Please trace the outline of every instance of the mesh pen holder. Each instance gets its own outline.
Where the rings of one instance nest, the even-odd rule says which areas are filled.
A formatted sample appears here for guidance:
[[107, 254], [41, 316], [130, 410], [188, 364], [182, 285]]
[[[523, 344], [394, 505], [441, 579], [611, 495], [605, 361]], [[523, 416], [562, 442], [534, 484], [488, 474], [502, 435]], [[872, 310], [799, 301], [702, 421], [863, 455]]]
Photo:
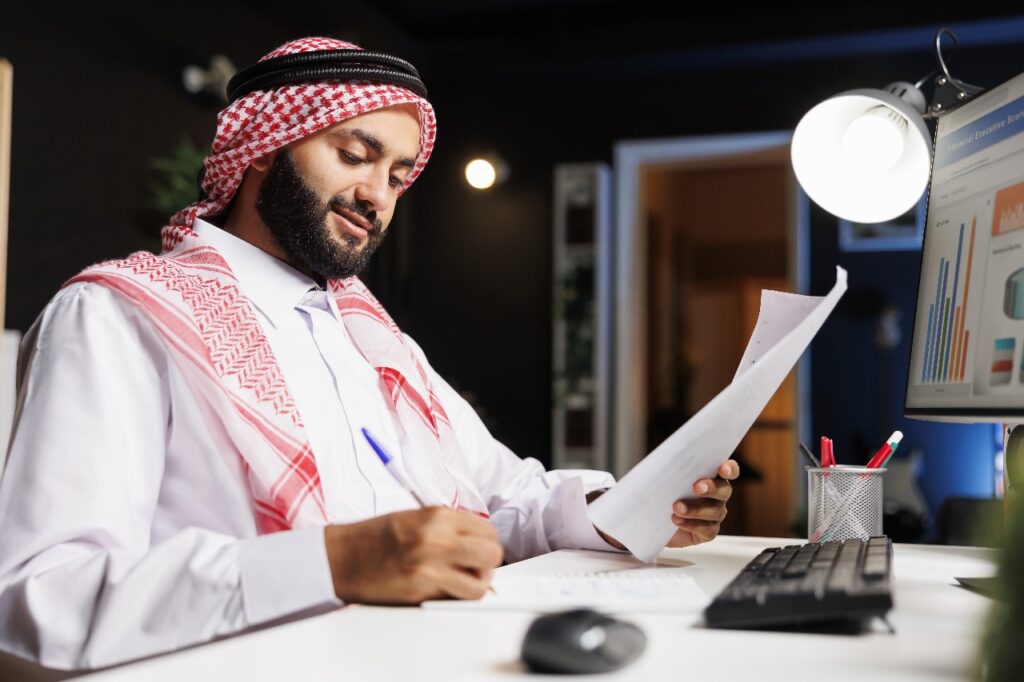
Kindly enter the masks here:
[[883, 502], [883, 482], [882, 475], [887, 469], [855, 466], [838, 465], [825, 468], [806, 467], [808, 478], [808, 541], [814, 543], [859, 538], [863, 539], [882, 534]]

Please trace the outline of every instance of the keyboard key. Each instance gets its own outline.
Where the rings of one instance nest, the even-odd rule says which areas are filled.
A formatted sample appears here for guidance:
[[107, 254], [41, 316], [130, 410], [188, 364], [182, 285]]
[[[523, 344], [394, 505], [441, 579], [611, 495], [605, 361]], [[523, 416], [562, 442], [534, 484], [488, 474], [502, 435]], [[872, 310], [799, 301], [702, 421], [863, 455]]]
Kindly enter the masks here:
[[747, 571], [760, 571], [762, 567], [768, 563], [775, 555], [777, 551], [775, 548], [765, 550], [749, 563], [747, 565], [744, 570]]
[[761, 573], [766, 575], [776, 573], [781, 573], [789, 562], [795, 555], [797, 551], [797, 547], [793, 546], [783, 548], [776, 553], [762, 570]]

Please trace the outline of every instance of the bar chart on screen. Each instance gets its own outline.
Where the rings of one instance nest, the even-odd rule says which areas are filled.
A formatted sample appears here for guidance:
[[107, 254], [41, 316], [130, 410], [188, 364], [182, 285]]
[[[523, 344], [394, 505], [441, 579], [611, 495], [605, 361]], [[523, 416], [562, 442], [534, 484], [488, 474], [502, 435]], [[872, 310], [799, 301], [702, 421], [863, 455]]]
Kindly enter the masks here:
[[976, 331], [978, 307], [974, 299], [983, 293], [979, 285], [979, 261], [983, 264], [984, 234], [986, 225], [979, 225], [979, 211], [963, 210], [977, 207], [960, 207], [939, 218], [931, 229], [940, 234], [944, 245], [937, 262], [923, 263], [929, 284], [927, 310], [921, 309], [918, 324], [927, 325], [923, 355], [919, 359], [917, 373], [921, 384], [959, 384], [971, 380], [971, 355], [978, 340]]

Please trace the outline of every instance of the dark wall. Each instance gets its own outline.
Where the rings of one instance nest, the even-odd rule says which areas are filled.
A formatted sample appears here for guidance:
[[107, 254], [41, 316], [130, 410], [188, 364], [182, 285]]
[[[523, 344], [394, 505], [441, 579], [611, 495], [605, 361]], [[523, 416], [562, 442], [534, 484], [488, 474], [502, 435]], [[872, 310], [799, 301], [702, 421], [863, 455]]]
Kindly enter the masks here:
[[[897, 78], [916, 79], [933, 68], [930, 31], [916, 34], [914, 50], [897, 39], [871, 39], [868, 53], [851, 52], [848, 43], [821, 41], [805, 51], [788, 47], [686, 52], [622, 59], [611, 56], [560, 54], [556, 44], [525, 52], [484, 53], [453, 58], [418, 52], [414, 25], [398, 30], [362, 3], [312, 3], [329, 22], [298, 10], [283, 17], [279, 4], [187, 1], [144, 9], [118, 2], [14, 4], [0, 23], [0, 53], [15, 64], [14, 132], [7, 327], [25, 330], [62, 282], [87, 264], [155, 245], [165, 217], [149, 208], [150, 159], [169, 154], [183, 133], [202, 146], [211, 139], [219, 104], [211, 97], [188, 95], [179, 82], [185, 64], [205, 65], [213, 53], [223, 52], [241, 67], [285, 40], [304, 34], [325, 33], [405, 55], [420, 64], [439, 118], [438, 146], [430, 166], [401, 202], [392, 234], [366, 278], [402, 326], [421, 343], [435, 367], [478, 405], [495, 434], [518, 453], [547, 461], [550, 438], [551, 192], [553, 166], [560, 162], [611, 161], [614, 142], [621, 139], [791, 129], [805, 110], [827, 95], [855, 87], [877, 87]], [[1024, 39], [1014, 44], [964, 46], [953, 65], [957, 76], [987, 86], [1024, 69]], [[483, 151], [500, 152], [512, 169], [508, 182], [486, 194], [469, 191], [460, 174], [468, 155]], [[905, 272], [902, 278], [879, 283], [906, 298], [916, 282], [916, 253], [886, 257]], [[843, 353], [856, 357], [867, 341], [859, 335], [837, 340]], [[859, 386], [844, 399], [867, 405], [867, 388]], [[848, 413], [848, 419], [879, 421], [877, 414]], [[893, 395], [889, 408], [896, 416], [902, 403]], [[842, 431], [824, 407], [829, 429]], [[817, 383], [815, 402], [826, 399]], [[757, 37], [770, 45], [771, 32]]]
[[173, 13], [189, 9], [189, 4], [150, 11], [145, 16], [104, 8], [103, 3], [19, 3], [5, 7], [5, 18], [0, 24], [0, 53], [14, 64], [13, 140], [6, 327], [25, 330], [63, 281], [87, 265], [134, 251], [159, 247], [159, 230], [166, 217], [149, 208], [149, 185], [154, 179], [149, 159], [168, 156], [183, 135], [206, 147], [212, 138], [218, 104], [214, 99], [189, 95], [181, 85], [181, 70], [187, 63], [206, 65], [215, 45], [240, 60], [257, 57], [264, 45], [282, 42], [284, 33], [254, 20], [241, 21], [240, 32], [217, 33], [216, 25], [228, 25], [228, 16], [212, 16], [213, 24], [189, 26], [187, 41], [181, 38], [182, 23]]

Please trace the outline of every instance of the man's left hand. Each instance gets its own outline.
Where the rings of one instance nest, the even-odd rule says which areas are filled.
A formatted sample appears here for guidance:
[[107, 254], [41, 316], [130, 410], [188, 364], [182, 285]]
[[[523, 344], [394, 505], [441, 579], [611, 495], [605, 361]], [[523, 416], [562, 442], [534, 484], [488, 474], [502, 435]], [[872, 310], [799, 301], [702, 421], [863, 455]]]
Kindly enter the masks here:
[[[667, 543], [668, 547], [685, 547], [710, 541], [717, 536], [727, 512], [726, 505], [732, 493], [731, 480], [735, 480], [739, 475], [739, 464], [731, 459], [721, 465], [718, 470], [718, 476], [714, 479], [703, 479], [696, 482], [692, 488], [697, 498], [679, 499], [672, 506], [672, 520], [678, 529]], [[599, 529], [596, 529], [600, 536], [611, 545], [620, 549], [626, 549], [622, 544]], [[588, 496], [588, 503], [595, 499]]]
[[727, 513], [726, 505], [732, 493], [731, 481], [739, 477], [739, 464], [731, 459], [719, 466], [717, 478], [697, 481], [693, 487], [693, 492], [697, 495], [696, 499], [679, 499], [672, 506], [672, 520], [678, 529], [667, 544], [668, 547], [685, 547], [709, 541], [717, 537]]

